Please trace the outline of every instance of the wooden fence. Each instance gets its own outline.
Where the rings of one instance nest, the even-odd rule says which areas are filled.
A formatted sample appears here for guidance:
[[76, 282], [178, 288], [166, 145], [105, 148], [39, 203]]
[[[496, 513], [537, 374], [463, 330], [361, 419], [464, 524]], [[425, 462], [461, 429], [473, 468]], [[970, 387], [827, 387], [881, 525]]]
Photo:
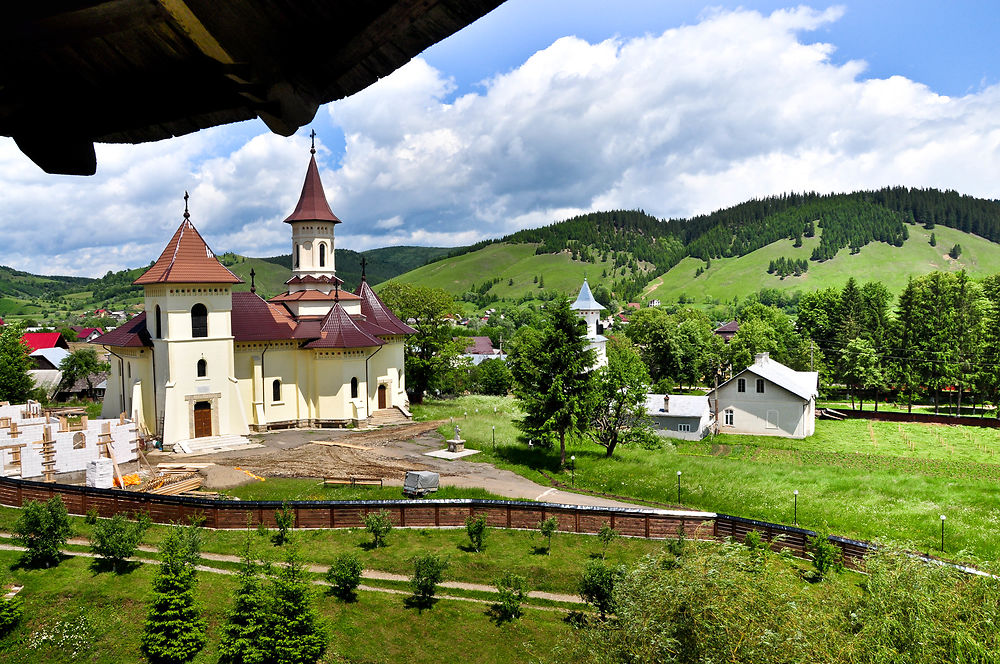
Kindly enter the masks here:
[[988, 428], [1000, 428], [1000, 420], [993, 415], [985, 417], [975, 416], [958, 416], [943, 414], [921, 413], [914, 413], [887, 411], [860, 410], [845, 408], [830, 408], [837, 413], [849, 419], [865, 419], [879, 421], [925, 423], [959, 425]]
[[[683, 536], [694, 539], [723, 539], [729, 537], [742, 542], [750, 531], [757, 529], [774, 550], [789, 549], [796, 556], [804, 557], [807, 539], [817, 534], [809, 530], [722, 514], [643, 508], [624, 508], [478, 499], [434, 499], [365, 501], [231, 501], [160, 495], [0, 477], [0, 505], [19, 507], [31, 500], [46, 501], [59, 494], [71, 514], [83, 515], [94, 509], [102, 518], [124, 513], [146, 512], [155, 523], [188, 523], [193, 519], [202, 519], [205, 527], [221, 529], [237, 529], [260, 524], [276, 527], [275, 512], [284, 505], [293, 511], [295, 528], [340, 528], [363, 527], [365, 514], [386, 510], [394, 524], [400, 527], [464, 527], [466, 517], [484, 513], [491, 527], [533, 529], [541, 520], [554, 516], [558, 519], [558, 531], [596, 534], [605, 523], [626, 536], [661, 539]], [[846, 563], [854, 567], [874, 546], [868, 543], [831, 535], [829, 540], [841, 548]]]

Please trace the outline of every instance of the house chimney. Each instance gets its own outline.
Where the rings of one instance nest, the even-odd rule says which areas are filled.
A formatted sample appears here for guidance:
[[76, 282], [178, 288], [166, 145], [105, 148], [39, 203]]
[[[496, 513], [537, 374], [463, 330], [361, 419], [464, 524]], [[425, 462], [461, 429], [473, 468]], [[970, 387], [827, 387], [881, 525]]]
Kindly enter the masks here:
[[761, 364], [767, 362], [769, 359], [769, 352], [763, 352], [755, 355], [755, 364]]
[[664, 395], [664, 400], [663, 411], [669, 413], [669, 395]]

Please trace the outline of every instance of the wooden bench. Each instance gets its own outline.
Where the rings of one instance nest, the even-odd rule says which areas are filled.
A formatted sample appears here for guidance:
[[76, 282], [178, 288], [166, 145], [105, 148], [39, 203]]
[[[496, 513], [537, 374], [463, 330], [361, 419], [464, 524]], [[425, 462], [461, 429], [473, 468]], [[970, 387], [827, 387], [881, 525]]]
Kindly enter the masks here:
[[338, 485], [361, 486], [383, 486], [383, 478], [352, 476], [350, 477], [329, 477], [324, 479], [324, 485]]

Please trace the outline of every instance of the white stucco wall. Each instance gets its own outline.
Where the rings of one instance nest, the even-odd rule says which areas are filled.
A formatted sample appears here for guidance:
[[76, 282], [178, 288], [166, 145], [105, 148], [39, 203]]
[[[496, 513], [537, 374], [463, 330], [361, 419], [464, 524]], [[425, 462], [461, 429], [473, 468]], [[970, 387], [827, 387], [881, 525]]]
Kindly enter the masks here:
[[[803, 438], [814, 433], [814, 400], [806, 400], [765, 379], [763, 393], [756, 392], [756, 375], [746, 374], [746, 392], [739, 393], [737, 378], [719, 388], [718, 402], [719, 432]], [[727, 426], [725, 412], [728, 408], [733, 410], [733, 426]]]

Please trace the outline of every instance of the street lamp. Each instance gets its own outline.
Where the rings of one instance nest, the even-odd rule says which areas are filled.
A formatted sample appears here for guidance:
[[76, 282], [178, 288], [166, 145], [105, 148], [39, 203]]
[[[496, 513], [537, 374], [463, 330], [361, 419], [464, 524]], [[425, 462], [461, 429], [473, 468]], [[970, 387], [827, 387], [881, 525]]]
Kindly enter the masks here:
[[571, 455], [571, 471], [572, 485], [575, 486], [575, 455]]
[[797, 501], [798, 491], [797, 489], [793, 491], [794, 501], [794, 515], [793, 524], [797, 526]]
[[681, 476], [682, 472], [677, 470], [677, 498], [678, 504], [681, 504]]
[[945, 550], [944, 546], [945, 528], [945, 522], [946, 516], [942, 514], [940, 517], [941, 521], [941, 548], [942, 554]]
[[492, 443], [493, 449], [495, 452], [495, 425], [493, 425], [492, 428]]

